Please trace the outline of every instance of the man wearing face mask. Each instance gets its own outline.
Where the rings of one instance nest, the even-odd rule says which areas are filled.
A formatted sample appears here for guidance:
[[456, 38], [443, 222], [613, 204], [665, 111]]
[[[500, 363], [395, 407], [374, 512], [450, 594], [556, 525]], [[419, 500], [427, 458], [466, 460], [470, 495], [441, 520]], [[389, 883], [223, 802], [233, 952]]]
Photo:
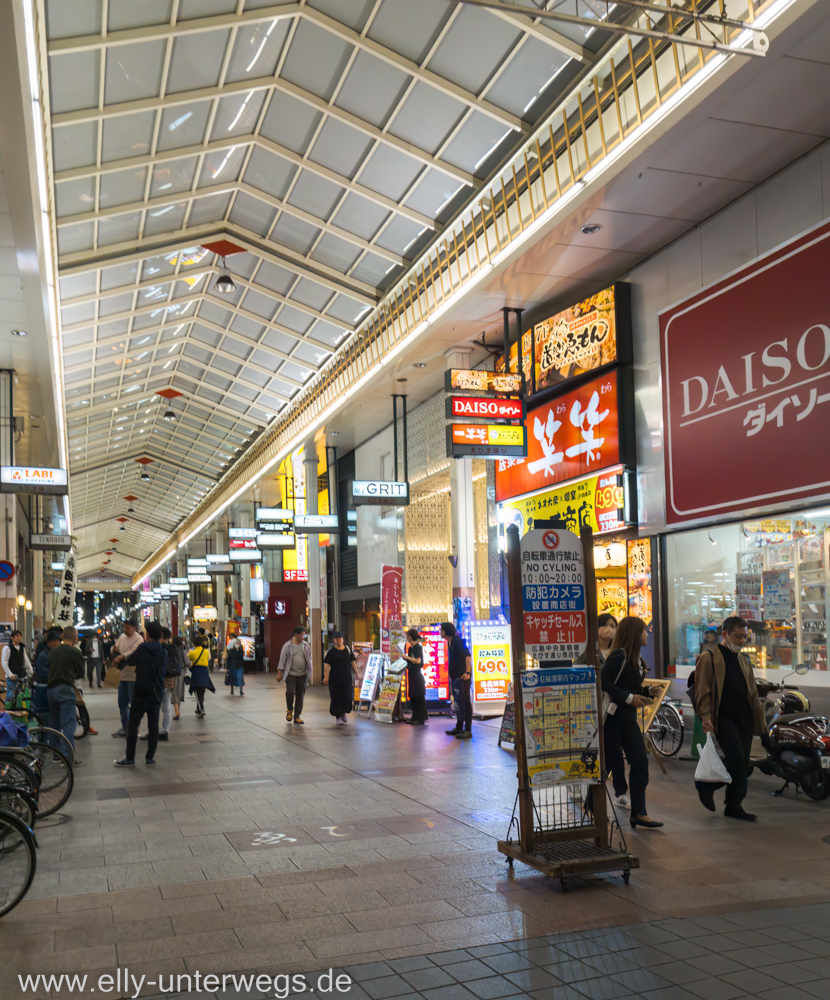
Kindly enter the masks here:
[[[757, 819], [755, 815], [744, 810], [742, 804], [747, 791], [747, 782], [750, 765], [750, 753], [753, 735], [761, 735], [765, 728], [764, 712], [758, 696], [752, 665], [741, 650], [748, 640], [748, 623], [740, 617], [729, 617], [723, 622], [721, 643], [707, 645], [698, 657], [695, 670], [695, 690], [696, 708], [706, 733], [714, 733], [724, 755], [724, 763], [733, 781], [726, 786], [724, 814], [728, 817], [750, 821]], [[702, 804], [711, 811], [715, 812], [714, 793], [722, 785], [709, 782], [695, 782]]]

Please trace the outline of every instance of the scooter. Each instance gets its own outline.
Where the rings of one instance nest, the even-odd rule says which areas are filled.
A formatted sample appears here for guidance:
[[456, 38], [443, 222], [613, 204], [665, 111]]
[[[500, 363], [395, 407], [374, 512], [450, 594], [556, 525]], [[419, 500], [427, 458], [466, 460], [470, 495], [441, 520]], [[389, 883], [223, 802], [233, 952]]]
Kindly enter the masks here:
[[[775, 692], [780, 692], [768, 721], [768, 730], [761, 738], [768, 755], [765, 759], [753, 763], [762, 773], [783, 778], [786, 784], [772, 794], [779, 797], [791, 782], [812, 800], [819, 801], [830, 797], [830, 729], [827, 718], [809, 714], [810, 704], [806, 696], [793, 686], [759, 680], [755, 682], [762, 699]], [[803, 664], [798, 664], [793, 671], [798, 674], [806, 673], [808, 668]]]

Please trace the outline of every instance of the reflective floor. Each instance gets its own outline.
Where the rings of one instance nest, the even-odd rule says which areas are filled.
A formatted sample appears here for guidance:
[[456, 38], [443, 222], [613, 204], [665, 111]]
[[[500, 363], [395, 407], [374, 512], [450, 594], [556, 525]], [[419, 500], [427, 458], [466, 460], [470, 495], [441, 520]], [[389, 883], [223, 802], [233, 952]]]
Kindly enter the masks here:
[[[351, 717], [348, 727], [335, 727], [323, 688], [309, 692], [303, 728], [285, 721], [283, 688], [268, 674], [249, 679], [245, 698], [231, 697], [223, 686], [207, 700], [207, 717], [199, 720], [189, 699], [157, 754], [157, 768], [114, 769], [125, 741], [109, 737], [117, 727], [114, 691], [91, 692], [86, 702], [100, 734], [79, 742], [76, 788], [65, 815], [39, 825], [39, 869], [29, 898], [2, 922], [2, 986], [18, 992], [17, 973], [114, 973], [118, 966], [146, 979], [136, 993], [158, 994], [157, 976], [255, 971], [274, 974], [346, 967], [354, 981], [349, 1000], [421, 994], [429, 1000], [630, 996], [724, 1000], [747, 995], [789, 1000], [830, 993], [830, 845], [825, 843], [829, 803], [812, 803], [790, 790], [776, 800], [773, 779], [753, 776], [747, 806], [760, 816], [751, 826], [703, 811], [692, 789], [693, 763], [670, 760], [665, 776], [652, 761], [648, 812], [667, 823], [661, 831], [626, 832], [629, 847], [642, 861], [627, 887], [616, 877], [576, 881], [569, 892], [520, 864], [510, 873], [494, 845], [506, 832], [515, 794], [514, 752], [497, 746], [498, 722], [474, 722], [474, 740], [461, 743], [443, 734], [452, 721], [434, 718], [423, 730]], [[63, 995], [66, 989], [30, 990], [29, 996]]]

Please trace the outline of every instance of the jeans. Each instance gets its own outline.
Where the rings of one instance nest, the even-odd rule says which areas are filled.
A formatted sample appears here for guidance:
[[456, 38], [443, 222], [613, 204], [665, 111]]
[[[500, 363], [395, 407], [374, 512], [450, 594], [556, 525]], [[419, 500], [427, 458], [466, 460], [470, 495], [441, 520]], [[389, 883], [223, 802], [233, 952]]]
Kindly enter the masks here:
[[132, 701], [135, 682], [121, 680], [118, 689], [118, 704], [121, 720], [121, 728], [126, 731], [128, 726], [130, 706]]
[[[631, 806], [631, 816], [647, 816], [645, 794], [648, 781], [648, 756], [643, 737], [639, 727], [636, 710], [628, 706], [617, 706], [616, 713], [607, 717], [604, 730], [606, 747], [611, 743], [612, 747], [618, 746], [629, 762], [629, 779]], [[610, 768], [613, 763], [606, 761], [606, 766]], [[619, 767], [619, 759], [613, 766]]]
[[285, 677], [286, 691], [286, 704], [288, 712], [292, 712], [295, 719], [301, 718], [302, 713], [305, 693], [307, 685], [307, 676], [305, 673], [301, 675], [292, 675], [290, 674]]
[[94, 676], [98, 686], [101, 686], [102, 678], [102, 660], [95, 658], [90, 658], [87, 662], [87, 673], [88, 683], [92, 686]]
[[32, 708], [37, 712], [50, 712], [48, 700], [48, 691], [45, 683], [35, 682], [33, 690]]
[[172, 689], [165, 688], [162, 699], [161, 706], [161, 713], [162, 719], [160, 732], [166, 734], [169, 732], [170, 725], [172, 717]]
[[76, 727], [76, 700], [74, 686], [62, 684], [48, 688], [48, 701], [51, 718], [51, 728], [62, 732], [71, 745], [74, 754], [75, 742], [74, 732]]
[[[726, 806], [739, 806], [747, 794], [750, 763], [750, 754], [753, 735], [752, 720], [746, 727], [742, 727], [737, 720], [721, 717], [718, 721], [718, 725], [715, 735], [724, 756], [724, 764], [732, 779], [731, 783], [726, 785], [725, 802]], [[703, 784], [706, 788], [716, 790], [724, 785], [717, 783], [696, 783], [696, 788]]]
[[146, 757], [148, 761], [154, 758], [158, 742], [159, 730], [159, 715], [160, 703], [140, 700], [133, 700], [131, 704], [128, 722], [126, 754], [126, 760], [134, 761], [135, 757], [139, 726], [142, 718], [146, 712], [148, 727], [148, 739]]
[[456, 729], [461, 730], [471, 731], [472, 719], [471, 679], [463, 680], [459, 678], [451, 680], [451, 685], [456, 717]]

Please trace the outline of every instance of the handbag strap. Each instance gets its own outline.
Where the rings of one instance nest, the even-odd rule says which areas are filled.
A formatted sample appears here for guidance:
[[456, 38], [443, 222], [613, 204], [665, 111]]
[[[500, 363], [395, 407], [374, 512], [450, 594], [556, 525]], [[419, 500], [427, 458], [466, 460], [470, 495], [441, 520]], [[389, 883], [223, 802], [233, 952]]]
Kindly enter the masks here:
[[621, 666], [615, 679], [615, 685], [618, 684], [619, 680], [627, 662], [627, 655], [624, 649], [623, 651], [623, 657]]

